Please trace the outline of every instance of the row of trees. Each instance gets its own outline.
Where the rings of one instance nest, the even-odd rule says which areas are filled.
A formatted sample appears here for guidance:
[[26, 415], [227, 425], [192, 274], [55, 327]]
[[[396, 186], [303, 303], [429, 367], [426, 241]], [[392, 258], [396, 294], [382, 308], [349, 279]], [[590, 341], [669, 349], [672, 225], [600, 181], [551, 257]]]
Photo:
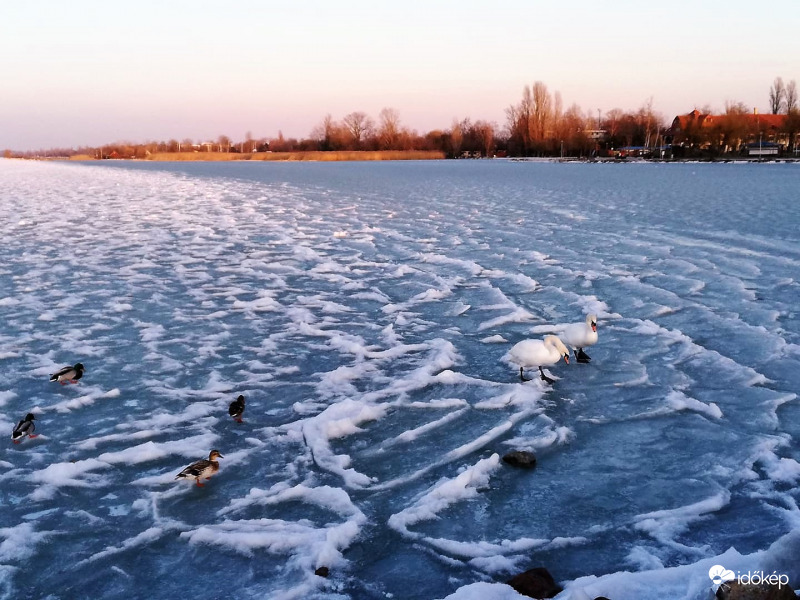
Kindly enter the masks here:
[[777, 77], [774, 81], [770, 89], [769, 96], [770, 109], [773, 114], [782, 114], [780, 113], [790, 114], [798, 110], [798, 97], [797, 88], [795, 80], [791, 80], [788, 84], [784, 84], [782, 77]]
[[[255, 139], [249, 131], [243, 140], [235, 140], [223, 134], [213, 141], [173, 140], [141, 144], [121, 143], [105, 145], [99, 148], [56, 149], [27, 153], [5, 152], [6, 156], [67, 156], [83, 154], [99, 158], [145, 158], [149, 155], [166, 152], [229, 152], [233, 153], [354, 150], [439, 150], [451, 157], [507, 155], [514, 156], [588, 156], [597, 153], [609, 154], [613, 149], [628, 146], [660, 147], [669, 137], [668, 125], [662, 114], [654, 111], [652, 97], [632, 112], [617, 108], [604, 112], [585, 111], [575, 103], [565, 108], [559, 91], [551, 93], [543, 82], [537, 81], [531, 86], [525, 86], [520, 101], [507, 107], [503, 126], [486, 120], [454, 119], [450, 127], [420, 134], [404, 125], [396, 108], [383, 108], [375, 119], [362, 111], [351, 112], [338, 121], [328, 114], [312, 130], [306, 139], [286, 138], [279, 132], [277, 137]], [[744, 115], [750, 112], [742, 103], [733, 102], [726, 105], [725, 118], [720, 120], [714, 132], [699, 129], [691, 134], [693, 143], [709, 145], [708, 139], [722, 140], [722, 146], [732, 147], [735, 139], [745, 139], [749, 133]], [[769, 97], [771, 110], [775, 113], [784, 112], [794, 119], [798, 112], [798, 101], [795, 81], [785, 84], [779, 76], [770, 87]]]
[[[66, 156], [83, 155], [99, 158], [144, 158], [157, 153], [192, 152], [228, 152], [232, 153], [357, 150], [405, 150], [440, 151], [451, 157], [509, 155], [518, 156], [542, 155], [562, 152], [566, 155], [586, 155], [596, 150], [597, 145], [587, 130], [597, 127], [597, 119], [591, 119], [575, 105], [563, 113], [558, 109], [537, 114], [538, 122], [531, 119], [524, 99], [520, 106], [508, 107], [506, 128], [501, 128], [496, 122], [466, 118], [454, 119], [449, 128], [434, 130], [421, 134], [404, 125], [396, 108], [384, 108], [375, 120], [365, 112], [351, 112], [339, 121], [327, 114], [312, 130], [308, 137], [299, 139], [284, 136], [280, 131], [275, 138], [253, 138], [249, 132], [243, 140], [235, 140], [224, 134], [211, 141], [173, 140], [136, 144], [124, 142], [95, 147], [64, 148], [22, 153], [6, 151], [6, 156]], [[612, 143], [632, 143], [640, 138], [634, 130], [641, 122], [650, 123], [648, 130], [657, 129], [659, 122], [649, 109], [630, 114], [617, 109], [608, 112], [606, 122], [613, 128]], [[546, 88], [537, 82], [537, 89]]]
[[653, 146], [663, 142], [663, 134], [666, 124], [663, 116], [653, 110], [652, 97], [637, 110], [627, 112], [617, 108], [607, 111], [603, 119], [599, 110], [596, 117], [590, 112], [584, 112], [576, 103], [564, 110], [560, 92], [551, 93], [543, 82], [537, 80], [532, 87], [525, 86], [521, 101], [508, 107], [506, 111], [506, 144], [510, 154], [523, 156], [538, 155], [555, 155], [586, 156], [601, 151], [608, 152], [612, 149], [627, 146]]

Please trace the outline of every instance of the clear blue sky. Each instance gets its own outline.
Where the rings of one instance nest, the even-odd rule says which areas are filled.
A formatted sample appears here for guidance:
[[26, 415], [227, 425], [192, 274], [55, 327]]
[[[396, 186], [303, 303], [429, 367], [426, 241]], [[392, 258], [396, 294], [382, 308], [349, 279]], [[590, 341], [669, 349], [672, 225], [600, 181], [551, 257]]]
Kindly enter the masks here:
[[739, 101], [766, 112], [769, 88], [776, 76], [800, 80], [800, 0], [777, 0], [766, 4], [749, 1], [539, 1], [405, 0], [401, 2], [288, 0], [142, 0], [122, 2], [103, 0], [10, 0], [0, 2], [0, 148], [23, 150], [61, 146], [74, 147], [126, 140], [214, 139], [223, 134], [240, 141], [249, 130], [254, 137], [307, 136], [328, 112], [337, 120], [352, 111], [363, 110], [375, 118], [383, 106], [397, 108], [404, 124], [420, 132], [449, 127], [454, 118], [487, 119], [505, 125], [504, 108], [519, 101], [524, 86], [540, 80], [562, 95], [565, 108], [574, 102], [590, 113], [618, 108], [634, 111], [652, 96], [654, 108], [667, 118], [706, 105], [721, 111], [727, 101]]

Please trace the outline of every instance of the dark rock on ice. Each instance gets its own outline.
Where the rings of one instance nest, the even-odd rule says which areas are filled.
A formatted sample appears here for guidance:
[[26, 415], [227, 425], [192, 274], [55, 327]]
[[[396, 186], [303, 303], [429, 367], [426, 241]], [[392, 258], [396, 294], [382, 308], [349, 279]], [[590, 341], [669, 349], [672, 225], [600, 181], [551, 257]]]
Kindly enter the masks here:
[[543, 566], [525, 571], [506, 582], [519, 593], [534, 598], [539, 599], [552, 598], [562, 591], [561, 587], [557, 585], [550, 573]]
[[732, 582], [721, 584], [716, 593], [717, 600], [793, 600], [797, 597], [791, 586], [787, 585], [780, 586], [777, 584], [763, 583], [758, 585], [741, 583], [738, 581], [730, 581]]
[[532, 452], [516, 450], [508, 453], [502, 457], [503, 461], [513, 466], [525, 468], [534, 468], [536, 465], [536, 457]]
[[317, 568], [315, 571], [315, 575], [317, 575], [321, 577], [328, 577], [329, 575], [329, 568], [325, 566], [324, 566]]

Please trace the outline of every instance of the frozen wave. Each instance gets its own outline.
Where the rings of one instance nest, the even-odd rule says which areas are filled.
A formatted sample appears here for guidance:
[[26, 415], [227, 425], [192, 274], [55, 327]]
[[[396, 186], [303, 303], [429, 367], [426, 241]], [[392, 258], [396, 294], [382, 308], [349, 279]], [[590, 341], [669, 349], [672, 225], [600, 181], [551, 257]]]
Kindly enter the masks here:
[[[794, 171], [703, 166], [694, 177], [679, 177], [681, 166], [625, 167], [496, 162], [359, 165], [66, 164], [0, 161], [0, 209], [12, 218], [0, 220], [0, 363], [9, 375], [0, 386], [0, 425], [8, 430], [29, 410], [36, 412], [39, 437], [9, 448], [1, 458], [0, 592], [46, 597], [66, 579], [75, 595], [131, 598], [137, 572], [168, 573], [155, 594], [164, 597], [193, 593], [305, 598], [516, 597], [502, 582], [517, 570], [545, 564], [567, 588], [563, 597], [647, 597], [689, 597], [708, 590], [707, 560], [731, 560], [731, 567], [763, 564], [775, 539], [787, 541], [800, 524], [797, 512], [800, 328], [796, 313], [797, 207], [787, 200], [797, 187]], [[599, 314], [600, 336], [591, 364], [554, 366], [555, 386], [524, 382], [500, 359], [512, 344], [581, 320], [587, 312]], [[174, 482], [176, 472], [214, 447], [222, 451], [221, 470], [204, 488]], [[89, 370], [79, 386], [48, 386], [48, 374], [81, 358]], [[534, 450], [540, 459], [536, 471], [516, 472], [497, 459], [509, 449]], [[241, 392], [249, 399], [243, 425], [229, 420], [226, 405]], [[208, 562], [238, 577], [224, 583], [208, 576]], [[328, 579], [313, 574], [322, 565], [332, 569]], [[399, 573], [415, 572], [415, 590]]]

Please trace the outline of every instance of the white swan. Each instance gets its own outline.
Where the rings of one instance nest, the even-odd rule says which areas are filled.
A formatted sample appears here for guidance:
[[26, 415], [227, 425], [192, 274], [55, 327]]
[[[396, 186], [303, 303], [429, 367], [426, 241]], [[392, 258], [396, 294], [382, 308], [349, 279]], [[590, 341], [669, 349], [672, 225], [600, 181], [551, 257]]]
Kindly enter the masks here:
[[583, 323], [575, 323], [567, 325], [559, 335], [564, 342], [573, 348], [577, 362], [586, 363], [590, 362], [591, 358], [583, 351], [583, 348], [593, 345], [598, 341], [597, 326], [597, 319], [595, 314], [589, 314]]
[[550, 335], [541, 340], [524, 340], [514, 345], [505, 356], [506, 360], [520, 366], [520, 377], [522, 381], [529, 381], [523, 374], [525, 368], [539, 367], [541, 379], [552, 385], [553, 380], [545, 375], [542, 367], [556, 364], [562, 358], [569, 364], [569, 352], [558, 337]]

